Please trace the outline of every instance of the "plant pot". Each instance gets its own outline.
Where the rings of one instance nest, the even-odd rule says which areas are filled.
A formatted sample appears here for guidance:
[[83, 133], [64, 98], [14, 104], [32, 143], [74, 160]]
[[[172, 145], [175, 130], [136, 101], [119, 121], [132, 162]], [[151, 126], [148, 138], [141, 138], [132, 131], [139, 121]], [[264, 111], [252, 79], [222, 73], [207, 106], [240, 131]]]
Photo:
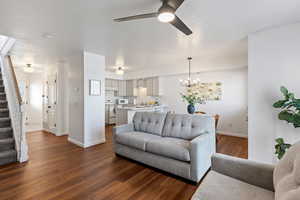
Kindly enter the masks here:
[[193, 104], [189, 104], [187, 107], [187, 112], [190, 114], [194, 114], [195, 110], [195, 106]]

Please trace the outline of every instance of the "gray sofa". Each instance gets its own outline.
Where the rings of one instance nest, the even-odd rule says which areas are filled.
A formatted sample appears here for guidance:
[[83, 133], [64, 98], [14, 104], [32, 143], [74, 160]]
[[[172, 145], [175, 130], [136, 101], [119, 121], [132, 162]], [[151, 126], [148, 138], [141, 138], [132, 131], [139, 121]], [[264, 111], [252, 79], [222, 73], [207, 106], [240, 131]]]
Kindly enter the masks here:
[[216, 147], [215, 140], [215, 135], [214, 118], [208, 116], [194, 115], [184, 115], [165, 113], [143, 112], [137, 112], [133, 119], [133, 124], [122, 125], [114, 128], [113, 135], [114, 150], [116, 154], [138, 161], [145, 164], [176, 175], [192, 181], [197, 182], [201, 179], [211, 166], [211, 157], [215, 152]]
[[219, 154], [214, 155], [212, 158], [212, 169], [205, 178], [192, 198], [192, 200], [275, 200], [300, 200], [300, 141], [299, 143], [294, 144], [284, 157], [275, 167], [272, 165], [259, 163], [252, 161], [232, 157]]

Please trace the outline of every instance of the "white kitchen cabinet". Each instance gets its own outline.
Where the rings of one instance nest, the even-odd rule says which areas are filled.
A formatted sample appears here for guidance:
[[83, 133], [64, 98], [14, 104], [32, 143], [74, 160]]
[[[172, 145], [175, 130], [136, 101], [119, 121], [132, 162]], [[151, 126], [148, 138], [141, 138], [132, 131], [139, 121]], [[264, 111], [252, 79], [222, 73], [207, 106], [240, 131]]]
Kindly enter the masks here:
[[137, 80], [126, 80], [126, 96], [137, 96], [136, 91], [137, 86], [138, 88], [137, 84]]
[[112, 88], [116, 89], [117, 91], [118, 89], [118, 80], [116, 80], [112, 79]]
[[107, 89], [112, 87], [112, 84], [111, 79], [105, 79], [105, 88]]
[[122, 80], [119, 80], [118, 83], [118, 96], [127, 96], [126, 90], [127, 92], [126, 84], [127, 86], [126, 81]]
[[152, 77], [152, 96], [160, 96], [161, 95], [159, 89], [159, 83], [160, 85], [159, 80], [159, 78], [158, 77], [154, 77], [153, 79]]
[[138, 79], [137, 82], [137, 87], [141, 88], [145, 88], [146, 87], [145, 80], [143, 79]]
[[147, 78], [146, 80], [145, 78], [147, 92], [147, 96], [153, 96], [153, 78]]
[[126, 96], [134, 96], [133, 81], [134, 80], [126, 80]]
[[118, 91], [118, 80], [112, 79], [105, 79], [105, 89], [108, 90]]

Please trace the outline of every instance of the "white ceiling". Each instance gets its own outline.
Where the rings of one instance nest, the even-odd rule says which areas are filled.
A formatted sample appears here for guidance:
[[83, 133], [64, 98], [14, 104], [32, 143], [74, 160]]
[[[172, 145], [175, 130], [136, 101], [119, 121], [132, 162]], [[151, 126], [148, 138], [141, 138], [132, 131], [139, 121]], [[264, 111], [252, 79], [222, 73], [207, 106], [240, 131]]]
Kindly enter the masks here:
[[[247, 35], [258, 30], [268, 27], [296, 21], [300, 19], [300, 0], [228, 0], [224, 1], [216, 0], [186, 0], [176, 13], [195, 33], [190, 36], [185, 36], [170, 25], [160, 23], [155, 19], [150, 19], [121, 23], [113, 23], [112, 18], [120, 17], [156, 11], [160, 6], [160, 0], [28, 0], [24, 1], [16, 0], [0, 0], [0, 34], [11, 36], [18, 40], [13, 52], [15, 61], [19, 65], [31, 63], [37, 66], [47, 67], [63, 61], [67, 62], [71, 55], [84, 49], [93, 52], [105, 55], [107, 59], [107, 69], [119, 63], [123, 64], [132, 70], [157, 69], [166, 68], [171, 69], [175, 66], [186, 64], [186, 56], [194, 56], [194, 62], [198, 63], [199, 68], [204, 67], [208, 68], [221, 67], [244, 67], [247, 63]], [[231, 62], [229, 60], [239, 60]]]

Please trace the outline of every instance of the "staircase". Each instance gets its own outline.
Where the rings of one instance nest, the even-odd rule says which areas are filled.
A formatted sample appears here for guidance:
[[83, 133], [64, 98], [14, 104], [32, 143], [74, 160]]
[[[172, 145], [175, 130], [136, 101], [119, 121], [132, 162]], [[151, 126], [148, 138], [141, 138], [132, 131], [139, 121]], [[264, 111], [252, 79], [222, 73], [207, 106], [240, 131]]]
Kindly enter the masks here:
[[11, 127], [11, 120], [9, 114], [8, 104], [7, 102], [5, 90], [3, 82], [1, 70], [0, 73], [0, 165], [3, 165], [18, 161], [17, 160], [17, 152], [15, 149], [15, 142], [13, 136], [13, 131]]

